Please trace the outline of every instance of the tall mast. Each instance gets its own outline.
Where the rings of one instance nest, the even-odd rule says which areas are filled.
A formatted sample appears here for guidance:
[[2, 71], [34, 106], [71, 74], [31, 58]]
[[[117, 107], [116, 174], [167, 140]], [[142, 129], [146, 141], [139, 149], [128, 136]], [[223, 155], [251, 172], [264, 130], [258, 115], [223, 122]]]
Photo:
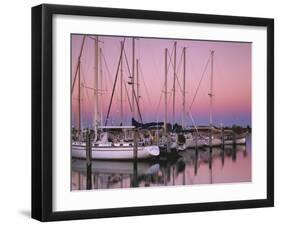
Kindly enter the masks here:
[[132, 76], [131, 81], [132, 85], [131, 83], [132, 87], [132, 115], [133, 119], [135, 115], [134, 104], [135, 103], [134, 96], [134, 73], [135, 69], [134, 71], [135, 63], [135, 38], [132, 38]]
[[177, 42], [174, 42], [174, 70], [173, 85], [173, 119], [172, 117], [173, 121], [173, 125], [175, 122], [175, 92], [176, 76], [176, 48]]
[[166, 47], [165, 49], [165, 77], [164, 92], [164, 98], [165, 106], [164, 113], [165, 111], [164, 120], [164, 127], [165, 137], [167, 133], [167, 75], [168, 71], [167, 66], [167, 53], [168, 51]]
[[80, 59], [79, 57], [79, 61], [78, 76], [78, 130], [80, 135], [81, 129], [81, 89], [80, 91], [81, 87], [81, 73], [80, 66], [81, 64]]
[[211, 71], [210, 86], [210, 91], [208, 95], [209, 95], [210, 99], [210, 105], [209, 120], [209, 124], [210, 128], [212, 127], [213, 123], [212, 113], [213, 101], [213, 95], [214, 97], [213, 92], [213, 71], [214, 67], [213, 69], [214, 61], [214, 50], [212, 50], [211, 53]]
[[102, 81], [103, 76], [102, 63], [102, 48], [99, 48], [100, 52], [99, 50], [100, 54], [99, 53], [100, 62], [100, 125], [103, 125], [103, 97], [102, 99], [103, 95], [103, 79]]
[[96, 36], [95, 41], [95, 53], [94, 60], [95, 58], [94, 73], [94, 126], [95, 134], [97, 134], [97, 127], [99, 123], [98, 114], [98, 59], [99, 61], [98, 53], [99, 49], [98, 44], [98, 36]]
[[75, 85], [76, 79], [78, 72], [79, 69], [81, 64], [81, 59], [82, 55], [85, 42], [86, 36], [85, 34], [83, 37], [83, 38], [81, 47], [78, 59], [78, 63], [76, 69], [74, 79], [72, 86], [71, 93], [73, 94], [74, 87]]
[[107, 124], [111, 108], [112, 104], [113, 97], [114, 95], [117, 82], [119, 71], [120, 70], [121, 58], [122, 56], [121, 55], [123, 51], [124, 47], [125, 39], [124, 40], [121, 51], [120, 56], [118, 62], [117, 70], [116, 73], [115, 77], [112, 91], [109, 104], [106, 117], [105, 126], [107, 126]]
[[123, 117], [124, 119], [123, 112], [123, 45], [124, 45], [123, 41], [120, 42], [121, 48], [121, 57], [120, 61], [121, 59], [120, 65], [121, 63], [120, 67], [121, 65], [120, 73], [121, 71], [120, 80], [120, 99], [121, 103], [120, 106], [121, 110], [120, 108], [121, 119], [121, 123], [123, 126]]
[[185, 118], [186, 104], [186, 47], [184, 47], [183, 50], [183, 101], [182, 105], [183, 109], [181, 110], [183, 110], [182, 115], [182, 126], [183, 126], [185, 122]]
[[140, 60], [136, 59], [136, 89], [137, 87], [136, 93], [137, 99], [136, 97], [137, 106], [140, 107], [139, 98], [140, 100], [139, 91], [139, 61]]

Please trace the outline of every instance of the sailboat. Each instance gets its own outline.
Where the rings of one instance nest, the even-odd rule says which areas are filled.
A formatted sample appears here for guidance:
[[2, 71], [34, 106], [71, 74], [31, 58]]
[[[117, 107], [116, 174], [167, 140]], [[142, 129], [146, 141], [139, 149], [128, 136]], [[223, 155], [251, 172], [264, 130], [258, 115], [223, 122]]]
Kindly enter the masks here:
[[236, 135], [236, 136], [233, 140], [233, 135], [231, 136], [226, 136], [224, 137], [225, 141], [224, 139], [224, 144], [228, 145], [231, 144], [235, 144], [233, 143], [240, 145], [238, 144], [242, 145], [240, 144], [246, 144], [246, 137], [248, 133], [242, 133], [244, 134]]
[[[195, 125], [195, 129], [193, 132], [189, 132], [184, 134], [185, 142], [179, 143], [178, 141], [178, 150], [182, 151], [183, 150], [190, 148], [194, 148], [208, 146], [220, 146], [222, 143], [221, 139], [216, 137], [213, 135], [213, 131], [212, 110], [213, 89], [213, 65], [214, 51], [211, 51], [211, 73], [210, 86], [210, 90], [208, 94], [210, 98], [210, 102], [209, 121], [209, 126], [205, 128], [202, 129], [206, 130], [206, 128], [209, 132], [209, 136], [205, 135], [200, 135], [199, 132], [201, 128], [197, 128]], [[183, 117], [185, 114], [185, 63], [185, 47], [183, 50], [184, 61], [183, 82]]]
[[[168, 119], [167, 112], [167, 94], [168, 92], [167, 87], [168, 64], [167, 60], [168, 56], [168, 50], [169, 49], [165, 48], [165, 69], [164, 92], [164, 113], [165, 111], [164, 120], [164, 135], [160, 139], [160, 147], [165, 148], [176, 151], [180, 151], [184, 150], [188, 148], [202, 147], [202, 146], [206, 145], [206, 140], [198, 136], [198, 139], [193, 138], [196, 137], [191, 133], [185, 133], [185, 132], [178, 134], [176, 124], [173, 125], [173, 131], [167, 132], [167, 117]], [[173, 103], [172, 120], [175, 124], [175, 104], [176, 82], [176, 73], [177, 69], [176, 66], [177, 62], [176, 58], [177, 42], [174, 42], [174, 58], [173, 67], [174, 65], [173, 72], [173, 86], [172, 90], [173, 98]], [[186, 55], [186, 47], [184, 47], [183, 50], [183, 101], [182, 105], [183, 109], [182, 126], [184, 121], [186, 112], [186, 102], [185, 97], [186, 93], [185, 89], [186, 89], [185, 83], [186, 83]], [[179, 138], [180, 135], [182, 139]]]
[[[159, 146], [164, 149], [164, 148], [171, 151], [176, 151], [178, 147], [177, 140], [177, 136], [176, 132], [167, 132], [168, 118], [167, 108], [168, 102], [167, 96], [168, 92], [167, 88], [168, 86], [167, 80], [168, 72], [168, 50], [169, 49], [165, 48], [165, 65], [164, 63], [165, 69], [164, 92], [164, 132], [162, 136], [160, 138]], [[177, 42], [174, 42], [174, 58], [173, 79], [173, 89], [172, 87], [173, 95], [173, 105], [172, 118], [173, 124], [175, 121], [175, 95], [176, 89], [175, 91], [176, 85], [175, 87], [176, 77], [176, 52]]]
[[[147, 146], [144, 141], [141, 140], [137, 141], [125, 139], [113, 139], [109, 140], [109, 131], [103, 132], [98, 131], [99, 129], [104, 130], [116, 130], [124, 132], [128, 130], [133, 130], [136, 128], [133, 126], [100, 126], [101, 122], [101, 115], [99, 111], [100, 110], [98, 105], [99, 99], [98, 97], [99, 93], [98, 80], [99, 76], [98, 61], [98, 57], [99, 53], [98, 48], [98, 42], [99, 44], [98, 36], [94, 37], [95, 43], [95, 66], [94, 89], [94, 96], [95, 100], [94, 111], [94, 139], [91, 146], [91, 153], [92, 159], [119, 160], [141, 159], [145, 159], [155, 157], [159, 155], [159, 147], [155, 145], [151, 145]], [[79, 158], [86, 158], [86, 142], [79, 140], [72, 142], [72, 157]], [[124, 48], [124, 40], [121, 44], [121, 52], [118, 65], [117, 72], [109, 106], [107, 116], [107, 120], [110, 110], [113, 96], [115, 88], [120, 65], [122, 66], [122, 60]], [[133, 64], [132, 68], [134, 68], [134, 37], [133, 40]], [[81, 124], [80, 103], [79, 106], [79, 125]], [[134, 92], [134, 86], [132, 87], [133, 98], [135, 97]], [[100, 75], [102, 71], [101, 68], [102, 64], [100, 59]], [[132, 82], [134, 77], [134, 71], [133, 69], [132, 78]], [[79, 74], [79, 87], [80, 85], [80, 72]], [[84, 44], [84, 38], [83, 40], [82, 49]], [[80, 101], [80, 92], [79, 94], [79, 103]], [[101, 55], [101, 48], [100, 50], [100, 57]], [[121, 86], [122, 84], [122, 78], [121, 80]], [[80, 53], [79, 62], [81, 55]], [[122, 69], [121, 72], [122, 75]]]
[[[108, 137], [109, 132], [101, 132], [98, 139], [92, 143], [91, 152], [92, 159], [117, 160], [127, 160], [134, 159], [134, 152], [137, 147], [137, 159], [146, 159], [158, 156], [159, 154], [159, 150], [158, 146], [151, 145], [147, 146], [144, 141], [140, 140], [137, 141], [137, 146], [133, 139], [117, 139], [117, 138], [113, 140]], [[86, 142], [74, 141], [72, 144], [72, 156], [78, 158], [86, 158]], [[101, 129], [120, 130], [124, 131], [134, 129], [134, 127], [130, 126], [109, 126], [105, 127], [100, 127]]]

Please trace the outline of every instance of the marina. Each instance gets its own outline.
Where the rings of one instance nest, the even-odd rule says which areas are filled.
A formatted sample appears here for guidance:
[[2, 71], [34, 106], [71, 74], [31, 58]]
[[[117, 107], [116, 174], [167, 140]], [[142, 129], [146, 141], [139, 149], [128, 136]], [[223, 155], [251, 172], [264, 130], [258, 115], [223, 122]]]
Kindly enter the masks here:
[[[192, 149], [180, 152], [175, 156], [168, 158], [164, 156], [159, 157], [152, 160], [138, 161], [134, 166], [134, 161], [112, 161], [92, 160], [91, 169], [87, 171], [86, 160], [76, 159], [72, 160], [72, 190], [96, 189], [119, 188], [142, 187], [164, 186], [183, 185], [209, 184], [216, 183], [224, 183], [247, 182], [251, 180], [251, 145], [249, 136], [247, 145], [237, 145], [236, 147], [232, 145], [226, 145], [225, 148], [215, 147], [212, 149], [211, 154], [209, 148], [197, 149], [199, 150]], [[87, 187], [87, 182], [89, 186]]]
[[[188, 72], [190, 54], [188, 54], [189, 47], [183, 46], [184, 41], [170, 40], [161, 40], [171, 47], [162, 46], [161, 53], [156, 59], [162, 62], [161, 69], [157, 68], [160, 81], [157, 85], [151, 83], [144, 74], [145, 64], [140, 56], [141, 50], [137, 43], [142, 42], [143, 38], [111, 37], [92, 35], [77, 35], [73, 39], [76, 46], [76, 51], [72, 58], [72, 84], [71, 88], [72, 102], [72, 127], [71, 136], [72, 148], [71, 152], [72, 160], [71, 168], [72, 172], [72, 190], [137, 187], [171, 185], [179, 185], [233, 182], [245, 182], [251, 180], [251, 134], [250, 119], [240, 124], [239, 119], [231, 118], [235, 123], [231, 123], [227, 120], [220, 120], [216, 106], [215, 85], [216, 49], [209, 49], [205, 60], [205, 64], [201, 64], [201, 73], [196, 83], [192, 84], [187, 83], [193, 75]], [[199, 121], [198, 104], [203, 99], [204, 118]], [[109, 56], [104, 54], [109, 52], [107, 44], [118, 53], [110, 57], [112, 62], [108, 62]], [[83, 55], [87, 55], [87, 64], [83, 59]], [[86, 69], [85, 65], [89, 68], [89, 63], [93, 69]], [[157, 87], [158, 93], [152, 88]], [[156, 99], [152, 105], [152, 98]], [[150, 39], [143, 41], [149, 43]], [[156, 108], [154, 112], [150, 110]]]

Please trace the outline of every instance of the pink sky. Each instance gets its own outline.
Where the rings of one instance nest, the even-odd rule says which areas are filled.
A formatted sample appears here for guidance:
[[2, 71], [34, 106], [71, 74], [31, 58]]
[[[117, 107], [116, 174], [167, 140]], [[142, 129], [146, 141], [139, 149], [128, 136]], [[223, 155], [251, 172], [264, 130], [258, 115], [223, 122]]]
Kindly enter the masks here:
[[[144, 122], [157, 121], [163, 121], [164, 113], [164, 96], [160, 99], [162, 89], [164, 82], [164, 52], [166, 47], [171, 55], [173, 51], [174, 41], [177, 41], [177, 62], [179, 66], [177, 75], [182, 87], [183, 82], [182, 63], [179, 65], [183, 47], [187, 47], [187, 60], [186, 65], [187, 69], [186, 80], [187, 101], [185, 105], [189, 106], [194, 95], [205, 66], [210, 55], [210, 50], [215, 50], [214, 59], [214, 80], [213, 119], [215, 125], [222, 123], [226, 125], [238, 124], [243, 125], [251, 124], [251, 43], [225, 42], [203, 41], [189, 40], [138, 38], [136, 42], [135, 54], [136, 58], [140, 60], [140, 96], [141, 94], [140, 107]], [[106, 92], [102, 99], [103, 111], [104, 117], [107, 111], [112, 90], [112, 86], [116, 73], [118, 61], [120, 54], [120, 42], [124, 37], [98, 36], [101, 41], [100, 46], [104, 54], [106, 62], [102, 61], [103, 77], [103, 88]], [[197, 124], [207, 124], [209, 119], [208, 117], [209, 109], [209, 96], [210, 76], [211, 68], [209, 64], [201, 85], [196, 99], [192, 108], [192, 114]], [[94, 40], [87, 36], [81, 60], [82, 83], [86, 83], [86, 86], [93, 87], [94, 67]], [[92, 125], [93, 111], [94, 102], [93, 97], [93, 90], [82, 88], [82, 123], [84, 127]], [[72, 83], [82, 42], [83, 35], [72, 35]], [[120, 83], [118, 82], [114, 97], [110, 116], [115, 124], [120, 124]], [[181, 123], [182, 115], [182, 94], [177, 83], [176, 85], [176, 121]], [[72, 98], [73, 124], [77, 125], [77, 87], [76, 85]], [[125, 51], [128, 58], [128, 62], [131, 68], [132, 39], [128, 37], [125, 42]], [[124, 89], [125, 108], [127, 124], [130, 124], [131, 115], [127, 101], [125, 90]], [[168, 91], [172, 91], [173, 73], [173, 69], [171, 64], [168, 75]], [[171, 122], [172, 116], [172, 96], [168, 106], [168, 118]], [[124, 78], [129, 81], [127, 68], [124, 60]], [[131, 87], [127, 85], [130, 98], [131, 96]], [[146, 90], [143, 82], [144, 80], [148, 90]], [[185, 122], [191, 124], [188, 118]], [[105, 66], [108, 65], [109, 73]]]

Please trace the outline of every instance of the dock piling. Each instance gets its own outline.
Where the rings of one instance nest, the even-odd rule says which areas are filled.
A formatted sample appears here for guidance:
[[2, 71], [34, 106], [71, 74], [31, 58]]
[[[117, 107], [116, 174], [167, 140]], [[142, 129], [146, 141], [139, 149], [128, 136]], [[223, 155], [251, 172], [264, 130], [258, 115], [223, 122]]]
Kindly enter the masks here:
[[211, 145], [209, 148], [209, 168], [211, 171], [212, 167], [213, 155], [212, 157], [213, 149]]
[[194, 167], [194, 171], [195, 177], [197, 175], [198, 171], [198, 155], [199, 157], [198, 149], [195, 149], [195, 160]]
[[167, 138], [166, 149], [167, 153], [171, 153], [170, 146], [171, 148], [170, 144], [171, 146], [171, 138], [170, 133], [167, 134]]
[[209, 143], [210, 149], [213, 145], [212, 138], [212, 127], [210, 127], [209, 132]]
[[221, 150], [221, 158], [222, 168], [224, 166], [225, 156], [225, 150], [224, 145]]
[[137, 161], [137, 156], [138, 152], [137, 154], [138, 146], [138, 138], [137, 129], [135, 129], [134, 132], [134, 154], [133, 152], [134, 161]]
[[236, 144], [236, 134], [233, 130], [233, 145], [235, 148]]
[[222, 144], [222, 148], [223, 148], [225, 144], [224, 137], [224, 128], [222, 125], [221, 130], [221, 136]]
[[92, 144], [91, 139], [91, 135], [89, 130], [87, 130], [86, 137], [86, 168], [87, 178], [87, 182], [86, 189], [92, 189], [92, 171], [91, 173], [92, 167], [92, 155], [91, 148]]
[[132, 183], [133, 187], [138, 187], [138, 167], [137, 169], [138, 163], [138, 155], [137, 157], [138, 153], [137, 154], [138, 150], [138, 132], [136, 128], [134, 131], [134, 154], [133, 158], [134, 156], [133, 172], [134, 172], [133, 175], [133, 179]]
[[195, 134], [195, 146], [196, 152], [198, 149], [198, 136], [196, 132]]

